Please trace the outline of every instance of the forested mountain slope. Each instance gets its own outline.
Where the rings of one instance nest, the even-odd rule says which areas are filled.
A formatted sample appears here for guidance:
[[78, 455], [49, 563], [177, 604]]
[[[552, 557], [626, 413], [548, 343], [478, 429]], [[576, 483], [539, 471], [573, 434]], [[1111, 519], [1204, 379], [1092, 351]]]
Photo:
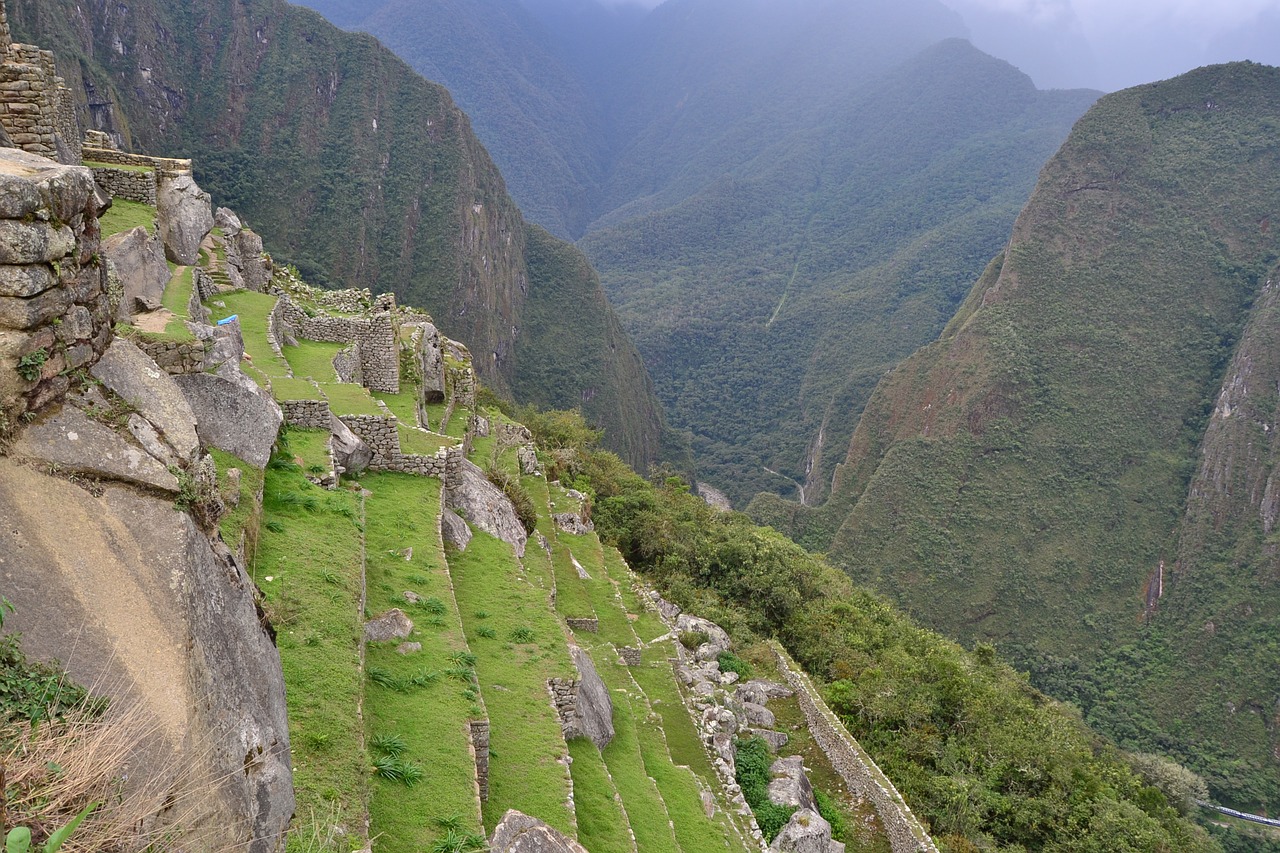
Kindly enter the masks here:
[[1005, 249], [989, 267], [938, 341], [922, 349], [880, 383], [858, 425], [829, 502], [818, 511], [757, 499], [753, 512], [828, 553], [857, 580], [875, 584], [931, 625], [965, 641], [992, 640], [1050, 692], [1078, 703], [1088, 719], [1129, 746], [1163, 751], [1188, 761], [1228, 801], [1272, 807], [1280, 797], [1276, 585], [1274, 447], [1277, 396], [1275, 287], [1280, 238], [1273, 226], [1279, 200], [1280, 70], [1246, 63], [1210, 68], [1106, 97], [1089, 111], [1045, 170]]
[[367, 30], [458, 93], [513, 184], [513, 194], [548, 229], [579, 238], [641, 351], [675, 425], [692, 430], [701, 476], [742, 505], [762, 489], [820, 502], [843, 447], [868, 393], [883, 372], [940, 332], [974, 278], [1003, 241], [1040, 168], [1096, 93], [1037, 92], [1026, 76], [954, 39], [966, 35], [959, 17], [935, 0], [777, 3], [772, 0], [671, 0], [644, 14], [636, 7], [610, 8], [589, 0], [390, 0], [311, 0], [341, 24]]
[[[567, 265], [531, 276], [526, 255], [526, 226], [494, 165], [444, 88], [426, 82], [368, 36], [343, 33], [313, 13], [276, 0], [172, 4], [149, 0], [123, 6], [105, 1], [13, 0], [9, 9], [15, 37], [55, 49], [66, 77], [81, 91], [83, 115], [92, 126], [117, 132], [125, 143], [155, 154], [179, 151], [196, 159], [199, 179], [220, 204], [233, 205], [268, 236], [268, 249], [318, 282], [391, 291], [451, 322], [475, 347], [477, 368], [493, 388], [548, 405], [579, 406], [608, 430], [608, 441], [637, 465], [659, 456], [664, 434], [662, 419], [642, 365], [601, 295], [597, 280], [571, 252], [554, 254]], [[574, 292], [574, 322], [525, 322], [549, 279]], [[546, 372], [519, 364], [518, 352], [561, 353], [576, 365], [573, 375], [555, 374], [553, 383], [514, 382], [515, 376], [536, 377]]]

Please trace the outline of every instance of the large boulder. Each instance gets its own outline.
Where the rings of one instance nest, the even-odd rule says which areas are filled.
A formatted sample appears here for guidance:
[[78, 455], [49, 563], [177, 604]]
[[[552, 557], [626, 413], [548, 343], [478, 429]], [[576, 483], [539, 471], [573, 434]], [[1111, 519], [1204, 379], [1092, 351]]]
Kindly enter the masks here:
[[515, 810], [508, 810], [495, 828], [489, 843], [490, 853], [589, 853], [581, 844], [536, 819]]
[[597, 748], [603, 750], [614, 738], [614, 728], [612, 722], [613, 707], [609, 691], [598, 674], [589, 655], [578, 646], [569, 646], [571, 656], [579, 674], [577, 708], [583, 733], [595, 744]]
[[830, 824], [814, 809], [803, 808], [795, 812], [770, 845], [770, 849], [779, 853], [831, 853], [832, 839]]
[[93, 492], [10, 459], [0, 458], [0, 561], [4, 574], [4, 594], [17, 610], [5, 619], [5, 628], [20, 633], [23, 648], [34, 660], [62, 660], [72, 679], [111, 699], [111, 710], [134, 716], [139, 733], [126, 784], [151, 797], [150, 810], [137, 815], [160, 838], [175, 819], [182, 822], [184, 849], [270, 853], [280, 849], [294, 808], [285, 690], [279, 655], [254, 606], [254, 583], [222, 543], [203, 534], [188, 513], [174, 511], [172, 496], [149, 495], [129, 486], [106, 482]]
[[135, 408], [137, 412], [158, 429], [180, 459], [193, 462], [200, 448], [195, 426], [195, 416], [184, 394], [172, 377], [130, 341], [117, 337], [90, 371], [93, 376]]
[[467, 460], [462, 460], [459, 483], [446, 489], [445, 496], [446, 506], [450, 509], [459, 509], [467, 520], [474, 526], [512, 545], [518, 557], [523, 557], [527, 540], [527, 534], [511, 502], [502, 491], [490, 482], [479, 467]]
[[103, 239], [101, 253], [114, 264], [123, 292], [117, 309], [116, 320], [127, 323], [138, 313], [153, 311], [161, 307], [162, 298], [171, 276], [163, 245], [158, 237], [142, 226]]
[[337, 473], [353, 477], [359, 475], [371, 464], [374, 454], [372, 449], [343, 422], [337, 417], [330, 414], [330, 438], [329, 445]]
[[817, 808], [813, 788], [804, 770], [802, 757], [797, 755], [776, 760], [770, 767], [771, 779], [767, 791], [768, 799], [777, 805], [794, 807], [813, 810]]
[[260, 292], [265, 291], [270, 283], [273, 272], [273, 265], [265, 253], [262, 238], [255, 232], [246, 228], [227, 239], [227, 254], [228, 272], [238, 277], [246, 289]]
[[67, 405], [43, 417], [23, 430], [9, 452], [15, 457], [45, 462], [61, 471], [102, 479], [126, 482], [174, 493], [179, 491], [178, 480], [161, 461], [125, 440], [120, 434], [90, 418], [77, 408]]
[[184, 175], [162, 181], [157, 192], [157, 224], [167, 258], [175, 263], [188, 266], [197, 263], [201, 243], [215, 227], [210, 195], [202, 190], [191, 176]]
[[265, 468], [283, 420], [283, 413], [272, 397], [247, 377], [237, 371], [229, 378], [217, 374], [201, 373], [182, 375], [175, 378], [195, 416], [198, 437], [205, 447], [214, 447], [231, 454], [259, 469]]
[[443, 541], [455, 547], [460, 551], [465, 551], [472, 538], [472, 533], [466, 521], [450, 509], [441, 513], [441, 524]]
[[420, 361], [422, 374], [422, 392], [427, 403], [444, 402], [446, 390], [442, 339], [436, 327], [430, 323], [423, 323]]
[[715, 660], [722, 653], [728, 651], [731, 647], [731, 640], [725, 631], [713, 622], [687, 613], [681, 613], [676, 620], [676, 630], [680, 633], [704, 633], [708, 639], [695, 652], [696, 658], [701, 661]]

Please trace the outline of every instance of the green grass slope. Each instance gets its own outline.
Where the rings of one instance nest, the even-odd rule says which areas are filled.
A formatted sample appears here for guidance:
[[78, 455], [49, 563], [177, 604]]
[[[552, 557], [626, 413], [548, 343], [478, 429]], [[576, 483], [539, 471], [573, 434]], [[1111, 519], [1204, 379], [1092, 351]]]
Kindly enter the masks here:
[[[1079, 703], [1089, 719], [1126, 745], [1176, 755], [1209, 778], [1216, 796], [1256, 806], [1280, 799], [1279, 733], [1273, 711], [1280, 693], [1274, 662], [1274, 573], [1264, 496], [1275, 388], [1255, 381], [1248, 441], [1205, 429], [1248, 329], [1260, 354], [1271, 333], [1259, 295], [1269, 290], [1280, 241], [1271, 225], [1280, 191], [1275, 130], [1280, 124], [1280, 70], [1234, 63], [1108, 96], [1085, 116], [1045, 171], [1003, 254], [991, 265], [938, 342], [922, 349], [880, 384], [860, 421], [828, 506], [816, 511], [760, 500], [756, 514], [828, 553], [857, 580], [879, 587], [926, 623], [964, 641], [991, 640], [1051, 692]], [[1253, 501], [1222, 498], [1231, 461], [1261, 481]]]

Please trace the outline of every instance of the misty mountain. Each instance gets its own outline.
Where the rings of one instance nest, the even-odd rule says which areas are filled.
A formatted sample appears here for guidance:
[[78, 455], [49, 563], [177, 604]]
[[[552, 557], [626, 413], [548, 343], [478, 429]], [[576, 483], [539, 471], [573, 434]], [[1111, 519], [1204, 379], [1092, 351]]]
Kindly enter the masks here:
[[[442, 0], [387, 0], [367, 6], [359, 26], [388, 41], [416, 66], [446, 83], [471, 112], [525, 210], [556, 210], [543, 223], [579, 239], [642, 354], [675, 425], [690, 430], [699, 453], [700, 476], [743, 505], [761, 489], [820, 500], [839, 456], [824, 449], [844, 447], [866, 396], [884, 371], [938, 333], [989, 257], [999, 248], [1039, 169], [1097, 93], [1037, 91], [1025, 75], [957, 40], [967, 32], [958, 15], [938, 2], [670, 0], [647, 14], [635, 7], [609, 8], [591, 0], [469, 0], [468, 18], [459, 22]], [[574, 112], [575, 119], [550, 119], [545, 104]], [[567, 204], [572, 183], [581, 203]]]
[[856, 580], [874, 585], [932, 625], [965, 642], [992, 642], [1049, 693], [1075, 702], [1090, 722], [1129, 748], [1173, 754], [1208, 779], [1216, 798], [1252, 807], [1271, 807], [1279, 800], [1276, 640], [1280, 633], [1277, 587], [1277, 438], [1280, 242], [1275, 227], [1280, 179], [1275, 167], [1280, 110], [1280, 70], [1250, 63], [1213, 67], [1105, 97], [1085, 116], [1044, 171], [1007, 244], [983, 274], [939, 340], [921, 349], [880, 381], [858, 425], [827, 504], [816, 510], [761, 497], [751, 513], [824, 550]]

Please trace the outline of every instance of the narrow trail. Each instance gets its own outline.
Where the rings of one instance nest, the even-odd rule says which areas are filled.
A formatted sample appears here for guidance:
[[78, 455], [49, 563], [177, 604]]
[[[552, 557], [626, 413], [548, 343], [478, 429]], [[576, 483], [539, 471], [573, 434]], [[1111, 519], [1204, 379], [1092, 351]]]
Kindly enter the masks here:
[[763, 470], [773, 475], [787, 480], [795, 485], [799, 493], [799, 501], [801, 505], [807, 505], [806, 500], [806, 489], [805, 485], [792, 478], [766, 466], [762, 466]]

